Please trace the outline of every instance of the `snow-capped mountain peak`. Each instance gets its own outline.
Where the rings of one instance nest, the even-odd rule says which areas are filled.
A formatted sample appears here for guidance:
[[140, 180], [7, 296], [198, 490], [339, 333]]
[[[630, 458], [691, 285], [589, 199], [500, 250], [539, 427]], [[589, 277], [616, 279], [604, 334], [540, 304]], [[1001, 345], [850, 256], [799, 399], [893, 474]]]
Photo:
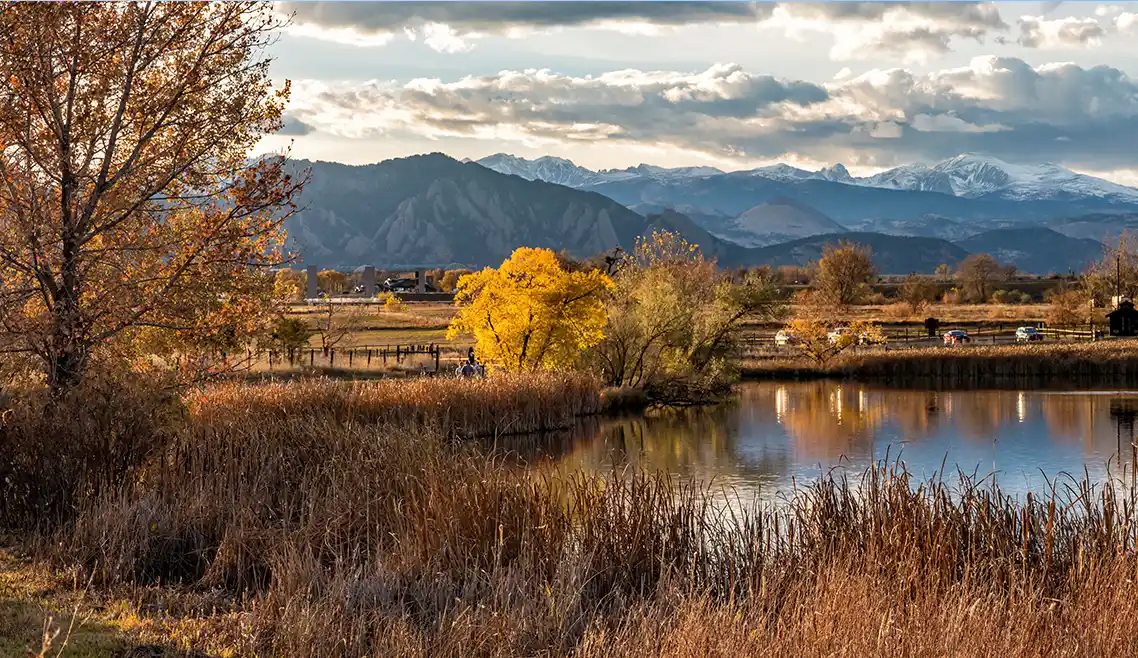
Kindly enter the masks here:
[[[1116, 198], [1131, 203], [1138, 202], [1138, 190], [1072, 171], [1054, 163], [1032, 164], [1013, 164], [991, 156], [970, 153], [959, 155], [931, 165], [916, 163], [895, 168], [867, 177], [855, 177], [840, 163], [813, 172], [783, 163], [762, 167], [741, 173], [787, 183], [816, 180], [868, 187], [937, 193], [968, 198], [995, 195], [1012, 200], [1043, 200], [1061, 198]], [[634, 179], [646, 179], [658, 181], [678, 181], [724, 175], [722, 170], [705, 166], [666, 168], [643, 163], [634, 167], [596, 171], [581, 167], [569, 160], [552, 156], [545, 156], [531, 160], [501, 153], [475, 161], [481, 165], [501, 173], [518, 175], [529, 180], [541, 180], [573, 187], [581, 187]]]

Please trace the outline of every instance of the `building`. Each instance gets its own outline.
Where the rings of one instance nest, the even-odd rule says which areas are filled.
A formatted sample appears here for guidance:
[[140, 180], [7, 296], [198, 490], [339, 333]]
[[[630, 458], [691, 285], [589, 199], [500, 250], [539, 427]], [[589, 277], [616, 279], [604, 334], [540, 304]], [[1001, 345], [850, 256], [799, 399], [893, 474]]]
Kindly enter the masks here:
[[1138, 335], [1138, 311], [1130, 300], [1124, 300], [1119, 303], [1118, 307], [1107, 315], [1109, 323], [1109, 331], [1111, 336], [1134, 336]]

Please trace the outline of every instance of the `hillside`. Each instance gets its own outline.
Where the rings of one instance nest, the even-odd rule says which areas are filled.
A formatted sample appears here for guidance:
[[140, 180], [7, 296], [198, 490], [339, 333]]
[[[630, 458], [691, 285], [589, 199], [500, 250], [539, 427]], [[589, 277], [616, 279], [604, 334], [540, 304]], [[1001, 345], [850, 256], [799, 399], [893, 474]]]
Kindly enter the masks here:
[[647, 225], [643, 217], [603, 196], [558, 185], [500, 174], [472, 163], [462, 163], [439, 153], [392, 160], [364, 167], [322, 162], [296, 162], [297, 167], [311, 165], [311, 177], [301, 200], [303, 210], [291, 219], [286, 227], [305, 261], [330, 266], [352, 266], [365, 263], [432, 263], [455, 262], [478, 266], [499, 263], [519, 245], [567, 250], [576, 255], [587, 256], [632, 243]]
[[1001, 262], [1014, 264], [1019, 271], [1038, 274], [1077, 272], [1081, 271], [1094, 261], [1102, 257], [1103, 244], [1095, 240], [1070, 237], [1046, 228], [1009, 228], [984, 232], [955, 242], [960, 247], [972, 253], [989, 253]]
[[826, 244], [845, 240], [870, 247], [875, 264], [880, 274], [933, 273], [941, 263], [953, 266], [969, 255], [963, 248], [940, 239], [857, 232], [813, 236], [781, 244], [750, 250], [746, 259], [753, 265], [769, 265], [774, 267], [786, 265], [803, 266], [819, 259]]
[[778, 197], [747, 210], [734, 219], [730, 231], [723, 236], [749, 246], [763, 246], [815, 235], [844, 232], [845, 228], [814, 208], [790, 198]]
[[[310, 181], [301, 198], [302, 210], [287, 222], [286, 229], [305, 262], [344, 267], [371, 264], [463, 263], [472, 266], [497, 265], [519, 246], [542, 247], [587, 257], [621, 246], [629, 249], [650, 226], [648, 219], [601, 195], [551, 183], [502, 174], [473, 163], [463, 163], [440, 153], [391, 160], [367, 166], [350, 166], [335, 163], [296, 161], [294, 168], [311, 167]], [[738, 249], [717, 239], [685, 217], [664, 214], [650, 223], [676, 231], [715, 255]]]

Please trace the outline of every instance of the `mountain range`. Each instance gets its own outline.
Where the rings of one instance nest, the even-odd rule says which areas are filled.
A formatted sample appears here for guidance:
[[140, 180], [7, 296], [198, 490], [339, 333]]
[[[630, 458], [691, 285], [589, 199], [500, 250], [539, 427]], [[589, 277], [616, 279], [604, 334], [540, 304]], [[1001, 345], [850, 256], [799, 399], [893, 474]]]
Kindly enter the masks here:
[[[847, 238], [870, 246], [882, 273], [930, 272], [942, 263], [953, 264], [972, 252], [988, 251], [1026, 271], [1044, 273], [1079, 269], [1102, 253], [1101, 241], [1138, 222], [1138, 191], [1048, 165], [1024, 168], [977, 157], [958, 158], [930, 167], [916, 166], [868, 178], [854, 178], [840, 164], [813, 173], [783, 165], [744, 172], [724, 172], [706, 167], [668, 169], [646, 165], [621, 170], [591, 171], [559, 158], [524, 159], [499, 154], [475, 163], [433, 153], [360, 166], [294, 160], [292, 167], [311, 170], [299, 211], [285, 223], [294, 245], [306, 262], [327, 266], [463, 263], [470, 266], [496, 265], [518, 246], [546, 247], [586, 258], [618, 246], [627, 248], [654, 226], [679, 232], [725, 265], [802, 264], [818, 257], [824, 244]], [[932, 185], [939, 176], [949, 182], [938, 191], [918, 188]]]

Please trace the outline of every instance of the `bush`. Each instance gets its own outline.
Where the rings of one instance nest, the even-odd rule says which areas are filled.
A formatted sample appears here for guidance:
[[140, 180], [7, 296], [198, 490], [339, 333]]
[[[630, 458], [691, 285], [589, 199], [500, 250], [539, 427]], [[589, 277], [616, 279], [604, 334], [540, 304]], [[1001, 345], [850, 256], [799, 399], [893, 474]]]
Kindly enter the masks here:
[[79, 507], [115, 490], [172, 437], [181, 413], [180, 404], [174, 396], [136, 377], [103, 379], [96, 377], [54, 401], [44, 389], [25, 390], [5, 402], [0, 423], [0, 527], [12, 530], [49, 530], [72, 521]]

